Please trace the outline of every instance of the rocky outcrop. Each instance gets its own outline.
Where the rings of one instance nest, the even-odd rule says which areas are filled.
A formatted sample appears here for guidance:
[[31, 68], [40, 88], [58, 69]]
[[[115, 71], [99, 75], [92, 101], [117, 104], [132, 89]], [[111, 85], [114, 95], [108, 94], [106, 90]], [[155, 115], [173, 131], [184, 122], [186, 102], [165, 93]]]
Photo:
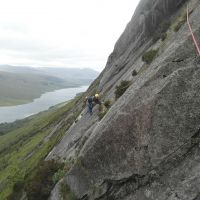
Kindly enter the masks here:
[[[179, 8], [183, 4], [188, 0], [151, 0], [153, 1], [142, 0], [128, 25], [116, 44], [114, 50], [109, 57], [106, 67], [104, 71], [104, 75], [101, 80], [99, 88], [104, 91], [107, 89], [107, 85], [110, 85], [110, 79], [113, 79], [113, 83], [117, 82], [119, 78], [120, 72], [125, 70], [130, 69], [131, 65], [133, 65], [139, 56], [143, 53], [144, 49], [149, 47], [153, 43], [151, 42], [152, 36], [156, 34], [157, 29], [173, 15]], [[140, 50], [139, 48], [143, 46]]]
[[[79, 199], [124, 200], [179, 200], [199, 200], [200, 166], [199, 146], [200, 138], [200, 77], [200, 62], [195, 50], [187, 25], [183, 24], [177, 32], [172, 31], [178, 15], [184, 15], [185, 9], [185, 1], [159, 0], [150, 1], [142, 0], [131, 21], [117, 43], [113, 52], [109, 58], [107, 65], [101, 76], [99, 87], [106, 99], [113, 97], [115, 86], [122, 80], [131, 80], [132, 84], [122, 97], [117, 100], [103, 119], [99, 122], [97, 114], [99, 110], [96, 108], [94, 116], [90, 117], [84, 113], [80, 119], [68, 132], [61, 142], [54, 149], [48, 157], [48, 159], [58, 158], [63, 160], [74, 158], [78, 160], [66, 175], [65, 180]], [[165, 41], [158, 40], [155, 44], [152, 39], [154, 34], [151, 30], [155, 30], [164, 21], [169, 18], [173, 19]], [[200, 15], [200, 6], [197, 0], [189, 1], [192, 11], [190, 17], [195, 34], [200, 36], [200, 25], [198, 20]], [[158, 48], [157, 58], [149, 65], [145, 64], [141, 58], [146, 50]], [[132, 70], [138, 71], [137, 76], [132, 77]]]

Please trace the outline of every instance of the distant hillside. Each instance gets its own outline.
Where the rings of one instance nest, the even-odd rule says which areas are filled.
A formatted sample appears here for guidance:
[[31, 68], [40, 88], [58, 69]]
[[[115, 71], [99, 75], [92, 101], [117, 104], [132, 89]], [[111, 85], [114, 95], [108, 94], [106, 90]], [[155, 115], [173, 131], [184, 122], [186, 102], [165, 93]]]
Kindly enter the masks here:
[[17, 73], [40, 73], [39, 70], [38, 70], [35, 68], [27, 66], [20, 66], [4, 65], [0, 65], [0, 71], [10, 72]]
[[[26, 119], [18, 121], [14, 123], [8, 124], [1, 124], [0, 127], [0, 200], [13, 199], [11, 200], [20, 200], [21, 191], [29, 184], [29, 180], [35, 173], [38, 166], [48, 153], [60, 140], [66, 131], [74, 121], [80, 112], [80, 107], [76, 106], [82, 101], [81, 96], [78, 96], [73, 100], [68, 103], [57, 106], [46, 111], [30, 117]], [[7, 198], [12, 192], [13, 185], [18, 186], [18, 183], [23, 183], [16, 190], [17, 192]], [[41, 186], [45, 189], [46, 185]], [[49, 191], [50, 188], [47, 189]]]
[[64, 79], [72, 83], [83, 85], [86, 84], [90, 84], [99, 74], [100, 73], [96, 71], [88, 68], [81, 69], [77, 68], [55, 68], [45, 67], [35, 68], [27, 66], [18, 66], [4, 65], [0, 65], [0, 71], [11, 72], [17, 73], [40, 74], [46, 75], [53, 76]]
[[71, 69], [59, 68], [39, 68], [27, 67], [4, 65], [0, 65], [0, 106], [6, 106], [22, 104], [30, 102], [34, 99], [39, 97], [43, 93], [57, 89], [65, 88], [70, 87], [77, 87], [83, 85], [88, 85], [98, 76], [98, 72], [90, 69], [75, 69], [69, 68]]
[[29, 102], [38, 97], [43, 93], [49, 91], [51, 91], [57, 89], [69, 87], [75, 87], [79, 86], [79, 84], [71, 83], [62, 79], [56, 77], [44, 75], [34, 74], [15, 73], [7, 72], [0, 72], [0, 106], [4, 106], [21, 104]]
[[81, 84], [87, 84], [92, 82], [99, 74], [100, 73], [96, 71], [88, 68], [81, 69], [77, 68], [38, 68], [36, 69], [43, 73], [49, 75], [58, 77], [69, 81], [74, 82]]

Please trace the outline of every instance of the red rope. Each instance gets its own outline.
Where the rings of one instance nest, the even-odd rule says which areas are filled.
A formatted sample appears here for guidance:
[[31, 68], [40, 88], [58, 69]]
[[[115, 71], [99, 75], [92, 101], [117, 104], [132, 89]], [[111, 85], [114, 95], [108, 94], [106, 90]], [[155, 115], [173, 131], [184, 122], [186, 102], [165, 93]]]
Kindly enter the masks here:
[[189, 20], [189, 9], [187, 5], [187, 20], [188, 26], [192, 36], [193, 41], [197, 50], [198, 55], [200, 56], [200, 49], [197, 41], [194, 34], [191, 26]]

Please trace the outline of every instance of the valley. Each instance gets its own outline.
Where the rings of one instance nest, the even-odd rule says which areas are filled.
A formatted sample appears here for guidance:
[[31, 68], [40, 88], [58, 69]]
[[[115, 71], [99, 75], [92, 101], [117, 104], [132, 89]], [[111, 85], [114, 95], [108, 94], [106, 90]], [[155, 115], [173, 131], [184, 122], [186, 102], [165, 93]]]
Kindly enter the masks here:
[[[49, 110], [20, 121], [14, 123], [8, 124], [0, 125], [0, 131], [2, 135], [0, 135], [0, 199], [6, 199], [8, 195], [12, 192], [13, 185], [19, 182], [26, 182], [31, 175], [34, 171], [36, 167], [45, 157], [49, 152], [60, 140], [66, 131], [74, 122], [80, 111], [80, 108], [76, 108], [77, 103], [81, 100], [82, 96], [78, 96], [73, 100], [66, 104], [62, 104], [54, 107]], [[68, 116], [69, 112], [71, 114]]]
[[0, 106], [11, 106], [25, 104], [31, 102], [35, 99], [40, 97], [43, 93], [65, 88], [73, 88], [82, 86], [90, 84], [98, 74], [96, 71], [88, 69], [65, 69], [61, 68], [59, 69], [53, 68], [41, 69], [37, 69], [30, 67], [19, 67], [9, 66], [0, 66]]

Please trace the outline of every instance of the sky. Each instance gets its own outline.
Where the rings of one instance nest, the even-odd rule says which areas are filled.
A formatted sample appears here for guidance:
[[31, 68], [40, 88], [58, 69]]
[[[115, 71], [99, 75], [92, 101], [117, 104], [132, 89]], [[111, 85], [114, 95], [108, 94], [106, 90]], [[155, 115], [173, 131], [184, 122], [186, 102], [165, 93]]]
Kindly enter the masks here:
[[104, 68], [108, 57], [112, 51], [115, 43], [124, 30], [127, 24], [130, 20], [139, 1], [140, 0], [16, 0], [0, 0], [0, 64], [40, 67], [58, 67], [81, 68], [91, 68], [100, 71]]

